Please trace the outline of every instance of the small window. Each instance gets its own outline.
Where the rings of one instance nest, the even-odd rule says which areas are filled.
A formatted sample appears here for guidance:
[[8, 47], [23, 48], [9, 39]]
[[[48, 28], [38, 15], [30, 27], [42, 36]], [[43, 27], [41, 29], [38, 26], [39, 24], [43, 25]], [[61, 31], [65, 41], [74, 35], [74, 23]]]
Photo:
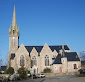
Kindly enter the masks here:
[[77, 65], [75, 63], [74, 65], [74, 69], [77, 69]]
[[11, 55], [11, 59], [14, 59], [15, 55], [15, 53], [12, 53]]
[[13, 29], [13, 33], [14, 35], [14, 31]]

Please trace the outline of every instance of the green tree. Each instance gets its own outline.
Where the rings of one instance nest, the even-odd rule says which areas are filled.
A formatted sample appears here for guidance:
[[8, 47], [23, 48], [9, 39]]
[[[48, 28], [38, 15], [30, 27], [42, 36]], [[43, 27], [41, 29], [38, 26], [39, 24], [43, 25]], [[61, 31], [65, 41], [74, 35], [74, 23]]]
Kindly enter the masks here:
[[29, 74], [31, 74], [29, 70], [26, 72]]
[[26, 79], [27, 78], [27, 74], [25, 69], [26, 68], [22, 67], [18, 69], [18, 72], [21, 79]]
[[8, 74], [8, 70], [7, 68], [4, 72], [4, 74]]
[[14, 73], [14, 69], [11, 67], [9, 67], [8, 70], [8, 74], [13, 74]]
[[46, 68], [42, 71], [45, 73], [51, 73], [51, 69], [50, 68]]

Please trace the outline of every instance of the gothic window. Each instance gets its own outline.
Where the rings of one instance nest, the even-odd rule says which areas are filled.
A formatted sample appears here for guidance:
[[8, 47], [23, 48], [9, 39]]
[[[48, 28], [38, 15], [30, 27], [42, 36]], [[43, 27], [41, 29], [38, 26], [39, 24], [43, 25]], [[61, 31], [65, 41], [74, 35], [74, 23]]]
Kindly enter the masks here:
[[45, 57], [45, 66], [49, 66], [49, 56], [47, 54]]
[[24, 67], [25, 63], [24, 56], [22, 54], [20, 57], [20, 66]]
[[36, 65], [37, 67], [37, 60], [35, 56], [33, 56], [32, 59], [32, 66]]

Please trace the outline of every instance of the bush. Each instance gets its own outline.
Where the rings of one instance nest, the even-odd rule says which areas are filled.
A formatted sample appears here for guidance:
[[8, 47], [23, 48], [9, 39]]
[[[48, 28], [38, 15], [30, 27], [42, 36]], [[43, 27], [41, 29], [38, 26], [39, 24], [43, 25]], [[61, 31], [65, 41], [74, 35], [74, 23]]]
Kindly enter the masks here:
[[51, 73], [51, 69], [49, 68], [45, 68], [43, 72], [46, 73]]
[[9, 67], [8, 70], [8, 74], [13, 74], [14, 73], [14, 69], [11, 67]]
[[26, 79], [27, 78], [27, 74], [25, 68], [23, 67], [24, 68], [19, 68], [18, 71], [19, 75], [21, 79]]
[[29, 70], [26, 72], [29, 74], [31, 74]]
[[4, 74], [8, 74], [8, 70], [7, 68], [4, 72]]
[[14, 73], [14, 69], [11, 67], [10, 67], [4, 71], [4, 74], [13, 74]]
[[85, 77], [85, 74], [79, 74], [76, 76], [81, 77]]

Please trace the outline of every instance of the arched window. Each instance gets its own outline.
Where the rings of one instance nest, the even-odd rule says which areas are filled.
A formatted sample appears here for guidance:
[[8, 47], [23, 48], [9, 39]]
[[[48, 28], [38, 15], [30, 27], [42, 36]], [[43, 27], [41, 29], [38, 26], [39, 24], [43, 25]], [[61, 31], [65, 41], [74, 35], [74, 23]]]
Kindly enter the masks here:
[[33, 67], [35, 64], [37, 67], [37, 60], [35, 56], [32, 57], [32, 63], [31, 61]]
[[47, 54], [45, 57], [45, 66], [49, 66], [49, 56]]
[[22, 54], [20, 57], [20, 66], [24, 67], [25, 63], [24, 56]]
[[77, 64], [72, 64], [74, 65], [74, 69], [77, 69]]

